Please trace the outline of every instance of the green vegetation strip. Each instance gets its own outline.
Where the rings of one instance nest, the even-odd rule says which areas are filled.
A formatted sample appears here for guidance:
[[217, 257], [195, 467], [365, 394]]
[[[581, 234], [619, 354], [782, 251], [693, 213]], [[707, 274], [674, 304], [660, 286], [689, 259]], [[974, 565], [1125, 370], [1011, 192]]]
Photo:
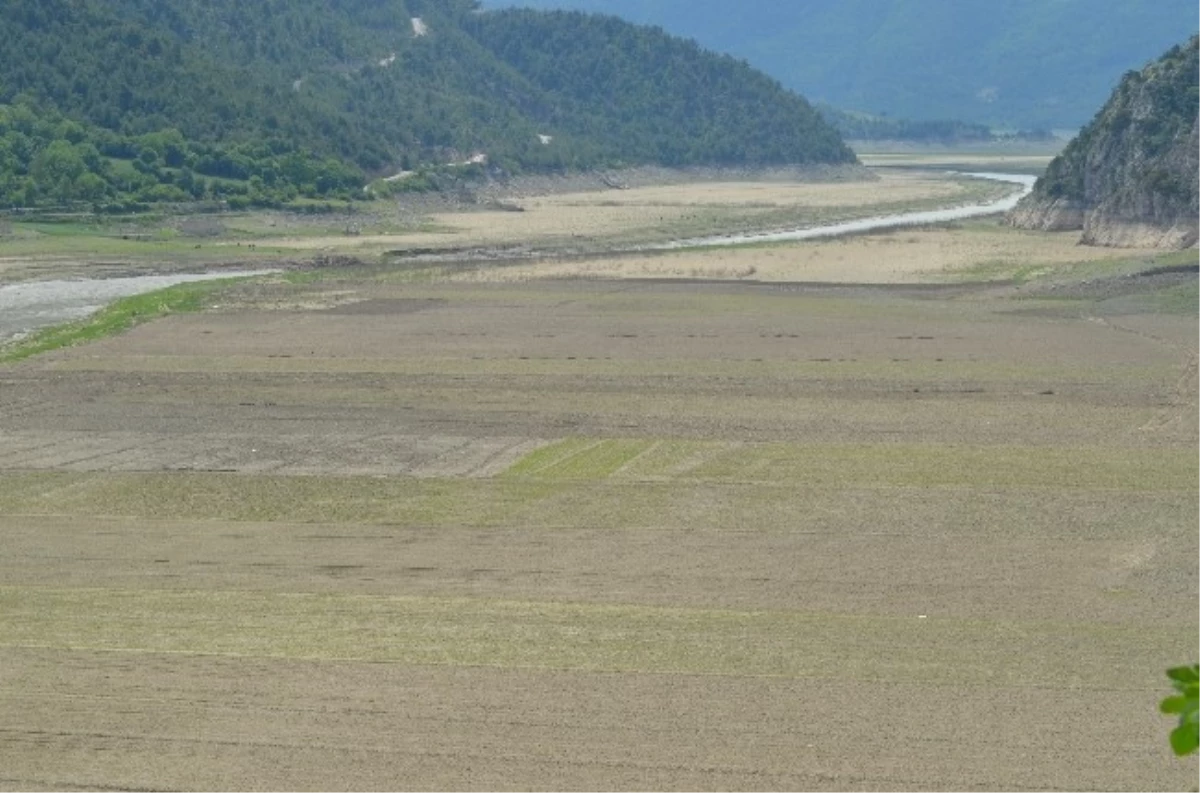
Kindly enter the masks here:
[[192, 312], [201, 310], [212, 293], [240, 279], [230, 278], [180, 284], [160, 290], [120, 299], [86, 319], [45, 329], [11, 346], [0, 349], [0, 363], [18, 361], [45, 352], [86, 343], [124, 332], [137, 325], [167, 314]]
[[1136, 688], [1155, 684], [1163, 651], [1187, 651], [1187, 638], [1169, 626], [971, 620], [767, 611], [717, 610], [618, 604], [333, 594], [0, 587], [0, 646], [385, 662], [409, 664], [872, 680], [983, 685]]
[[[593, 480], [614, 477], [629, 479], [685, 478], [705, 481], [824, 485], [837, 486], [849, 483], [914, 487], [935, 486], [974, 486], [1145, 489], [1186, 489], [1193, 486], [1200, 471], [1193, 451], [1154, 449], [1071, 449], [1016, 446], [968, 447], [921, 445], [817, 445], [786, 443], [746, 444], [613, 439], [590, 441], [573, 437], [539, 449], [516, 462], [504, 476], [553, 480]], [[693, 457], [690, 465], [682, 456]]]
[[[400, 477], [243, 475], [216, 473], [116, 473], [0, 472], [0, 516], [67, 516], [85, 519], [102, 516], [160, 521], [183, 520], [385, 525], [420, 528], [501, 528], [519, 526], [528, 530], [589, 529], [612, 531], [702, 530], [732, 532], [946, 534], [968, 533], [982, 537], [1061, 536], [1108, 539], [1176, 532], [1197, 522], [1194, 479], [1181, 490], [1092, 490], [1049, 487], [918, 487], [870, 486], [850, 479], [764, 483], [697, 481], [682, 477], [658, 481], [630, 480], [636, 471], [596, 481], [517, 475], [492, 480], [413, 479]], [[648, 471], [680, 470], [705, 458], [665, 444], [640, 457], [632, 468]], [[554, 466], [553, 447], [547, 456], [533, 460]]]

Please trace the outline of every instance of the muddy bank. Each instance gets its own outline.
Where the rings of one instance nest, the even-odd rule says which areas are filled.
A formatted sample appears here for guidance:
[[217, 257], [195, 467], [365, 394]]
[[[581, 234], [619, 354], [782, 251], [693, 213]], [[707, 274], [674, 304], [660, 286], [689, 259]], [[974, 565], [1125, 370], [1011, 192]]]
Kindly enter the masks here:
[[1026, 175], [979, 172], [962, 174], [969, 177], [985, 179], [1018, 185], [1019, 189], [1007, 196], [993, 201], [943, 209], [885, 215], [808, 228], [758, 233], [724, 235], [672, 242], [657, 247], [667, 249], [737, 245], [792, 241], [843, 236], [885, 229], [944, 223], [1005, 212], [1010, 210], [1033, 189], [1036, 177]]
[[567, 193], [713, 182], [755, 181], [760, 182], [836, 182], [877, 180], [878, 176], [868, 168], [857, 165], [782, 166], [763, 168], [735, 167], [708, 167], [672, 168], [649, 166], [619, 170], [557, 175], [529, 175], [494, 181], [480, 187], [476, 192], [483, 200], [526, 197]]
[[[836, 236], [901, 226], [938, 223], [1004, 211], [1029, 187], [1033, 177], [983, 173], [966, 175], [1019, 185], [1008, 197], [937, 210], [872, 216], [847, 222], [761, 232], [742, 232], [732, 224], [713, 227], [726, 232], [718, 236], [666, 238], [663, 243], [624, 245], [573, 237], [565, 243], [529, 243], [417, 247], [391, 252], [391, 261], [460, 263], [469, 266], [492, 262], [532, 261], [547, 256], [582, 259], [626, 253], [638, 253]], [[265, 272], [248, 268], [201, 274], [139, 272], [136, 265], [128, 265], [130, 270], [105, 274], [136, 276], [72, 280], [57, 279], [0, 288], [0, 344], [43, 327], [84, 317], [115, 299], [187, 281]], [[617, 191], [648, 186], [687, 185], [745, 180], [792, 184], [872, 181], [880, 178], [863, 167], [834, 168], [718, 169], [687, 169], [644, 168], [611, 174], [595, 173], [548, 177], [524, 177], [503, 185], [497, 183], [486, 186], [496, 198], [485, 199], [482, 194], [472, 194], [477, 206], [494, 209], [503, 196], [514, 198], [577, 192]], [[317, 268], [357, 263], [353, 258], [322, 254], [307, 262], [273, 261], [274, 269]], [[436, 200], [449, 200], [443, 193]]]
[[[1036, 178], [1030, 175], [984, 172], [959, 174], [1012, 185], [1012, 190], [999, 198], [937, 209], [868, 216], [846, 221], [803, 226], [799, 228], [780, 227], [742, 231], [731, 229], [723, 234], [704, 236], [685, 236], [660, 242], [648, 243], [590, 245], [582, 238], [570, 246], [543, 247], [527, 243], [489, 245], [416, 247], [392, 250], [385, 253], [392, 261], [472, 263], [529, 260], [551, 257], [557, 260], [585, 261], [591, 259], [626, 254], [651, 254], [697, 248], [710, 248], [838, 237], [913, 226], [931, 225], [1003, 213], [1010, 210], [1031, 190]], [[794, 181], [781, 176], [780, 181]]]
[[707, 167], [673, 168], [654, 166], [570, 173], [511, 175], [494, 173], [486, 180], [447, 182], [438, 193], [401, 194], [392, 198], [401, 211], [416, 215], [473, 209], [494, 210], [510, 201], [538, 196], [711, 182], [748, 181], [773, 182], [810, 182], [815, 183], [877, 180], [878, 176], [868, 168], [860, 165], [767, 166], [765, 167]]
[[1126, 214], [1062, 198], [1051, 198], [1034, 194], [1021, 202], [1007, 215], [1006, 222], [1015, 228], [1044, 231], [1081, 231], [1080, 244], [1099, 247], [1138, 248], [1169, 250], [1181, 250], [1196, 246], [1200, 235], [1200, 225], [1194, 215], [1179, 215], [1156, 219], [1152, 209], [1141, 214], [1131, 213]]
[[99, 279], [53, 280], [0, 286], [0, 345], [19, 340], [39, 329], [84, 318], [117, 299], [153, 291], [183, 283], [278, 272], [277, 268], [245, 271], [142, 276]]

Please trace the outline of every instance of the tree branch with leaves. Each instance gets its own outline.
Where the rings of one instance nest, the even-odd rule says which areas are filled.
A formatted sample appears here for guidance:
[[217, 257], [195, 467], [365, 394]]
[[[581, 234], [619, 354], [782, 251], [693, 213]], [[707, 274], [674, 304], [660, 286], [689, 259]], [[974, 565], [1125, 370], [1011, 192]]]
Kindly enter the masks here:
[[1170, 733], [1170, 743], [1175, 753], [1180, 756], [1188, 755], [1196, 752], [1200, 741], [1200, 707], [1197, 702], [1200, 691], [1200, 665], [1175, 667], [1166, 672], [1176, 690], [1176, 694], [1166, 698], [1161, 702], [1160, 709], [1164, 714], [1179, 715], [1179, 725]]

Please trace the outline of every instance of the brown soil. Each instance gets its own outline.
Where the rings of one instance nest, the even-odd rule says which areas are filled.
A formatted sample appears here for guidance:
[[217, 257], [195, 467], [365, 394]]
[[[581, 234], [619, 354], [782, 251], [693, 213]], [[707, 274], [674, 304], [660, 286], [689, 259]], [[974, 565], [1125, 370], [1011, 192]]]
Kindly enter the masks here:
[[[1148, 698], [1135, 691], [1112, 691], [1089, 698], [1091, 718], [1078, 719], [1069, 731], [1044, 721], [1021, 724], [1023, 714], [1077, 712], [1079, 694], [1066, 689], [968, 689], [919, 685], [882, 686], [870, 682], [672, 675], [586, 674], [537, 670], [433, 667], [243, 658], [22, 650], [0, 652], [5, 670], [22, 676], [21, 694], [6, 696], [6, 704], [22, 713], [19, 730], [8, 729], [1, 749], [5, 786], [26, 789], [123, 788], [354, 790], [438, 789], [491, 790], [537, 789], [800, 790], [1172, 788], [1190, 783], [1185, 762], [1175, 771], [1151, 739], [1129, 742], [1129, 734], [1160, 731], [1162, 719], [1152, 714], [1123, 723], [1105, 715], [1147, 711]], [[1085, 765], [1074, 765], [1064, 758], [1094, 755]], [[1097, 744], [1115, 748], [1095, 754]]]
[[1163, 670], [1195, 652], [1196, 530], [1196, 316], [1102, 311], [1084, 297], [1058, 302], [991, 288], [554, 281], [520, 284], [391, 284], [381, 281], [318, 286], [242, 285], [208, 313], [167, 318], [109, 340], [0, 368], [0, 789], [1176, 789], [1195, 784], [1196, 764], [1169, 755]]

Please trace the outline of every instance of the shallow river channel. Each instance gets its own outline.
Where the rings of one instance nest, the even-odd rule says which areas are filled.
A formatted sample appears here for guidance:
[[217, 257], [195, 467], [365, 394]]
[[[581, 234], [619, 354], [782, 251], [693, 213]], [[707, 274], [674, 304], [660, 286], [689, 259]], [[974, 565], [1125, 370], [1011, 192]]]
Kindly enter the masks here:
[[[117, 299], [160, 289], [180, 283], [270, 273], [274, 270], [160, 275], [95, 279], [52, 280], [0, 286], [0, 344], [17, 339], [41, 328], [86, 317]], [[870, 217], [847, 222], [803, 229], [744, 234], [735, 234], [675, 241], [651, 247], [656, 250], [735, 245], [823, 238], [889, 228], [947, 222], [1005, 212], [1013, 208], [1020, 199], [1031, 191], [1036, 177], [1025, 175], [979, 172], [962, 175], [1017, 184], [1021, 188], [1000, 200], [943, 209]]]
[[982, 172], [960, 173], [964, 176], [1012, 183], [1020, 186], [1019, 190], [1003, 198], [988, 202], [941, 209], [869, 217], [835, 224], [792, 230], [714, 236], [669, 242], [655, 247], [660, 250], [752, 244], [834, 237], [881, 229], [942, 223], [1006, 212], [1014, 208], [1021, 198], [1031, 192], [1037, 177], [1029, 175]]

